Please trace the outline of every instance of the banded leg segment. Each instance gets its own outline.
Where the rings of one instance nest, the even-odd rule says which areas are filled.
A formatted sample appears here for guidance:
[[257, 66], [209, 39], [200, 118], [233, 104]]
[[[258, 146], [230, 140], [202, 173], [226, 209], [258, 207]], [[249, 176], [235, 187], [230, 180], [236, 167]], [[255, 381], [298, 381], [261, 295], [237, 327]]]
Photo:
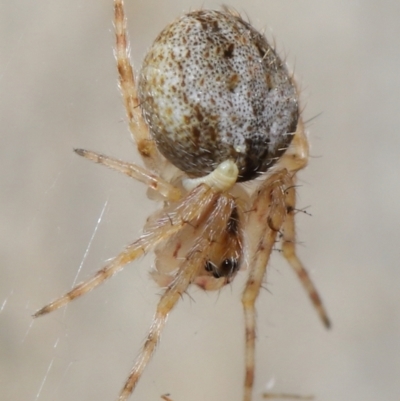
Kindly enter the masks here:
[[331, 324], [325, 308], [315, 286], [310, 277], [307, 271], [298, 257], [296, 253], [295, 245], [296, 241], [295, 236], [295, 222], [294, 220], [296, 200], [296, 195], [295, 186], [292, 184], [286, 188], [286, 205], [287, 215], [282, 230], [282, 250], [284, 256], [297, 275], [315, 308], [323, 323], [326, 328], [330, 328]]
[[148, 128], [142, 116], [137, 93], [135, 79], [132, 66], [129, 59], [129, 43], [127, 33], [127, 24], [125, 14], [123, 0], [114, 0], [114, 19], [116, 42], [115, 56], [116, 56], [119, 79], [120, 86], [128, 118], [129, 126], [131, 134], [143, 159], [146, 166], [158, 171], [157, 167], [162, 164], [162, 159], [156, 147], [155, 143], [150, 136]]
[[220, 238], [223, 233], [230, 218], [235, 205], [232, 197], [221, 194], [215, 202], [213, 206], [209, 211], [209, 215], [207, 219], [203, 224], [204, 227], [183, 261], [180, 266], [172, 282], [165, 291], [158, 304], [157, 309], [146, 340], [142, 350], [136, 361], [134, 366], [119, 396], [119, 401], [125, 401], [133, 391], [137, 384], [155, 349], [159, 342], [162, 331], [166, 323], [169, 314], [178, 301], [185, 292], [190, 284], [192, 284], [207, 260], [209, 246]]
[[122, 173], [141, 182], [156, 191], [169, 201], [178, 201], [182, 196], [180, 189], [177, 188], [159, 176], [142, 167], [135, 164], [129, 163], [98, 153], [82, 149], [73, 149], [77, 154], [87, 159]]
[[250, 260], [250, 267], [249, 276], [242, 297], [245, 321], [245, 368], [244, 401], [251, 401], [254, 381], [255, 361], [255, 348], [256, 326], [255, 306], [265, 274], [271, 253], [273, 247], [279, 230], [283, 223], [285, 216], [285, 195], [284, 190], [287, 180], [287, 172], [284, 170], [273, 175], [264, 183], [263, 183], [253, 199], [247, 224], [250, 227], [254, 227], [250, 240], [253, 244], [250, 248], [253, 256]]
[[204, 218], [218, 195], [206, 186], [201, 185], [190, 193], [178, 206], [169, 213], [165, 213], [159, 218], [147, 226], [147, 230], [139, 239], [129, 246], [122, 252], [110, 263], [96, 273], [95, 276], [84, 282], [79, 284], [63, 296], [59, 298], [37, 311], [33, 316], [36, 317], [49, 313], [65, 305], [71, 301], [87, 293], [121, 270], [128, 263], [143, 255], [162, 241], [168, 238], [181, 230], [187, 223], [194, 224]]

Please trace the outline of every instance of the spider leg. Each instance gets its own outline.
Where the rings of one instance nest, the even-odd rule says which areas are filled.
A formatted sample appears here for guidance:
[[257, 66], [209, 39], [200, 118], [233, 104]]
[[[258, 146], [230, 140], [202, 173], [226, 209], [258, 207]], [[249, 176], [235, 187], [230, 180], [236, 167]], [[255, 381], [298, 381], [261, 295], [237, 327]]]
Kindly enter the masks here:
[[120, 394], [118, 401], [125, 401], [133, 391], [150, 359], [160, 339], [161, 333], [164, 327], [170, 312], [187, 289], [191, 283], [192, 284], [199, 273], [200, 269], [205, 265], [208, 255], [208, 247], [217, 240], [225, 230], [229, 219], [235, 206], [235, 202], [231, 196], [220, 194], [209, 211], [209, 215], [206, 222], [199, 226], [199, 235], [186, 255], [185, 260], [181, 263], [173, 280], [167, 288], [159, 301], [146, 341], [124, 386]]
[[300, 117], [298, 123], [297, 128], [291, 143], [289, 147], [285, 152], [277, 163], [278, 167], [287, 169], [290, 172], [296, 172], [301, 169], [305, 168], [308, 162], [309, 152], [309, 146], [306, 134], [305, 132], [304, 123]]
[[162, 195], [167, 201], [178, 201], [182, 196], [181, 191], [162, 178], [146, 169], [135, 164], [124, 162], [120, 160], [98, 153], [82, 149], [73, 149], [77, 154], [96, 163], [100, 164], [120, 172], [145, 184]]
[[[294, 184], [295, 179], [293, 174], [292, 178], [288, 177], [291, 182], [287, 187], [286, 204], [287, 215], [282, 230], [282, 250], [284, 256], [296, 273], [309, 296], [325, 327], [329, 328], [331, 324], [326, 311], [323, 305], [320, 297], [308, 273], [297, 256], [295, 249], [295, 224], [294, 219], [296, 200], [296, 196]], [[302, 119], [299, 119], [297, 129], [291, 144], [279, 162], [280, 166], [295, 174], [299, 170], [305, 167], [307, 163], [309, 152], [309, 147]]]
[[286, 170], [282, 170], [269, 177], [260, 187], [254, 196], [249, 215], [247, 226], [253, 230], [249, 233], [250, 249], [251, 254], [249, 276], [242, 297], [242, 302], [244, 310], [245, 324], [245, 370], [244, 401], [251, 401], [254, 380], [255, 362], [255, 344], [256, 330], [255, 303], [260, 291], [272, 249], [275, 243], [276, 238], [285, 218], [285, 195], [284, 190], [288, 174]]
[[131, 134], [137, 146], [138, 150], [144, 161], [147, 167], [150, 167], [156, 171], [163, 159], [157, 150], [155, 142], [151, 139], [148, 128], [142, 116], [136, 89], [136, 84], [132, 66], [129, 59], [129, 42], [127, 34], [127, 24], [122, 0], [114, 0], [114, 19], [116, 42], [115, 56], [116, 56], [119, 79], [120, 86], [128, 118], [129, 126]]
[[324, 306], [315, 286], [312, 281], [307, 271], [298, 257], [297, 258], [295, 247], [296, 240], [295, 239], [295, 224], [294, 217], [295, 213], [296, 195], [295, 187], [294, 187], [293, 183], [286, 188], [286, 209], [287, 213], [285, 221], [282, 228], [282, 250], [284, 256], [297, 275], [302, 284], [309, 296], [322, 321], [326, 328], [330, 328], [331, 324]]
[[169, 394], [165, 394], [161, 396], [161, 400], [162, 399], [165, 401], [173, 401], [170, 397], [170, 395]]
[[65, 305], [76, 298], [81, 296], [90, 291], [121, 270], [128, 263], [138, 258], [146, 253], [160, 242], [168, 238], [183, 228], [187, 223], [196, 224], [196, 221], [200, 221], [209, 211], [210, 205], [213, 205], [215, 198], [219, 195], [212, 191], [206, 185], [201, 185], [191, 192], [187, 196], [182, 202], [169, 213], [167, 212], [147, 226], [146, 232], [136, 241], [130, 245], [111, 262], [99, 271], [91, 278], [84, 282], [79, 284], [66, 294], [40, 309], [32, 316], [37, 317], [49, 313]]

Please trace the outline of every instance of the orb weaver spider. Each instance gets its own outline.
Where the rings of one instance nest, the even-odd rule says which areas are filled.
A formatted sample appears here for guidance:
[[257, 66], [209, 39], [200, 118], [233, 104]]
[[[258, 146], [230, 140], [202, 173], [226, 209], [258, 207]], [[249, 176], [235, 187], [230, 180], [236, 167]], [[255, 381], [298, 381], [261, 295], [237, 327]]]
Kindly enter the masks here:
[[217, 290], [230, 283], [241, 268], [248, 267], [248, 278], [242, 296], [245, 325], [245, 364], [244, 401], [251, 401], [255, 369], [255, 302], [259, 294], [275, 242], [280, 241], [283, 255], [297, 274], [325, 326], [329, 327], [330, 323], [320, 298], [306, 271], [295, 252], [296, 173], [307, 165], [308, 144], [298, 102], [298, 92], [294, 79], [267, 40], [235, 12], [226, 7], [219, 11], [202, 10], [189, 13], [178, 19], [161, 32], [147, 54], [137, 80], [130, 64], [125, 12], [122, 0], [114, 0], [114, 16], [116, 43], [116, 55], [120, 86], [128, 118], [129, 128], [145, 167], [125, 162], [87, 150], [75, 149], [76, 154], [118, 171], [145, 184], [152, 198], [163, 202], [163, 207], [149, 218], [140, 237], [91, 278], [36, 312], [34, 318], [49, 313], [90, 291], [118, 272], [127, 264], [152, 250], [157, 258], [151, 276], [164, 289], [143, 347], [119, 396], [120, 401], [126, 400], [135, 388], [158, 343], [169, 314], [192, 283], [206, 290]]

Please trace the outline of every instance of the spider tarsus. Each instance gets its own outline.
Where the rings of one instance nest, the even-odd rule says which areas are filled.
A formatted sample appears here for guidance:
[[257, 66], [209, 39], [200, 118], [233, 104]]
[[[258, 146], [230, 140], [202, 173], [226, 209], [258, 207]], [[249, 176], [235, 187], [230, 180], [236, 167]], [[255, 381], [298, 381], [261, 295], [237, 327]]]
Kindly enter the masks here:
[[85, 156], [87, 152], [86, 150], [78, 148], [74, 148], [73, 151], [79, 155], [85, 157]]
[[50, 312], [51, 311], [49, 311], [47, 306], [44, 307], [37, 311], [31, 316], [34, 318], [36, 318], [41, 316]]
[[323, 316], [322, 317], [322, 318], [325, 328], [329, 330], [330, 329], [332, 328], [332, 324], [329, 318], [325, 315]]

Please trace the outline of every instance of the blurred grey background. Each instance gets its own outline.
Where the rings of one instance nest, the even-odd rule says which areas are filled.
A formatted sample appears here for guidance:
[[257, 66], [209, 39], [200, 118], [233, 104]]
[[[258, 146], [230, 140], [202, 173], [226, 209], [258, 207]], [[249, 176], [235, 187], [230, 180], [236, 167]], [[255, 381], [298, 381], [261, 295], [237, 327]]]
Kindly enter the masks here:
[[[95, 150], [129, 161], [138, 160], [128, 134], [118, 88], [112, 43], [112, 0], [0, 1], [0, 234], [0, 399], [5, 400], [57, 401], [115, 400], [146, 334], [160, 291], [147, 275], [151, 256], [131, 265], [102, 287], [60, 311], [33, 321], [30, 314], [92, 273], [139, 235], [146, 217], [157, 206], [146, 199], [143, 185], [81, 159], [71, 151], [75, 146]], [[324, 330], [298, 282], [277, 251], [273, 254], [265, 288], [258, 301], [257, 367], [254, 400], [261, 400], [264, 390], [315, 395], [317, 401], [398, 401], [400, 396], [400, 254], [399, 237], [400, 205], [400, 123], [399, 102], [400, 80], [400, 1], [291, 0], [232, 0], [226, 3], [245, 15], [270, 38], [275, 38], [280, 54], [286, 56], [300, 83], [312, 149], [309, 167], [300, 176], [299, 207], [307, 207], [312, 216], [298, 214], [299, 253], [319, 288], [334, 324], [331, 331]], [[242, 400], [244, 334], [240, 296], [246, 274], [242, 274], [219, 294], [192, 289], [171, 315], [160, 346], [131, 400], [159, 400], [161, 394], [170, 393], [174, 401]], [[163, 26], [184, 12], [202, 7], [219, 8], [219, 1], [188, 0], [182, 1], [128, 0], [127, 5], [133, 60], [137, 69], [147, 48]]]

